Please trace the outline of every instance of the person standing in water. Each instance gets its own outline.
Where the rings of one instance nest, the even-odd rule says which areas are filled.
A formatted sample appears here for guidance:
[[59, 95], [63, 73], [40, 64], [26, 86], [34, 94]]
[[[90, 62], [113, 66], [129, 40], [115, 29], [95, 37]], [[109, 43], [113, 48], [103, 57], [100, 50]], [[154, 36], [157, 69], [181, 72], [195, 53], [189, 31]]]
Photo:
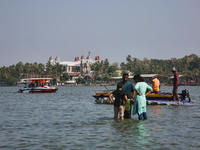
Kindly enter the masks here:
[[126, 108], [124, 112], [124, 118], [132, 119], [131, 118], [131, 111], [132, 105], [135, 95], [134, 86], [132, 82], [128, 81], [129, 79], [129, 75], [126, 73], [124, 73], [123, 76], [123, 81], [121, 82], [123, 85], [123, 89], [121, 90], [125, 91], [126, 94], [128, 99]]
[[[115, 97], [114, 108], [114, 119], [117, 119], [118, 118], [118, 114], [120, 111], [120, 119], [123, 120], [124, 120], [124, 112], [126, 105], [127, 101], [127, 97], [125, 92], [123, 90], [122, 92], [123, 85], [122, 83], [118, 83], [117, 86], [117, 90], [113, 91], [109, 96], [110, 101], [113, 103], [113, 99], [112, 101], [113, 96]], [[125, 100], [125, 104], [123, 106], [123, 100]]]
[[146, 106], [146, 97], [151, 91], [152, 93], [152, 87], [150, 86], [146, 83], [145, 83], [143, 78], [138, 74], [134, 76], [134, 79], [136, 83], [135, 87], [136, 95], [134, 100], [134, 104], [132, 113], [133, 115], [138, 114], [138, 118], [139, 120], [146, 119], [147, 119]]

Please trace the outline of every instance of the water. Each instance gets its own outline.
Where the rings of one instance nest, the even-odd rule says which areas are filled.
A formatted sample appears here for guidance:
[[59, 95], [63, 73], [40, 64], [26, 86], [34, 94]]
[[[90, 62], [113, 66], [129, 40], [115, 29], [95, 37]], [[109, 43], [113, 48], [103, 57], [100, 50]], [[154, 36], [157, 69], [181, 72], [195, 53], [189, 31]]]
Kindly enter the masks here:
[[[133, 116], [131, 120], [127, 119], [123, 121], [117, 120], [113, 120], [113, 106], [104, 104], [95, 104], [94, 99], [92, 96], [96, 90], [105, 88], [102, 86], [75, 86], [73, 87], [59, 87], [58, 93], [40, 94], [32, 94], [16, 93], [19, 87], [0, 87], [0, 149], [17, 149], [21, 150], [44, 149], [56, 149], [61, 150], [82, 149], [127, 149], [200, 149], [200, 87], [187, 87], [190, 93], [192, 100], [196, 100], [198, 105], [194, 106], [158, 106], [148, 105], [147, 110], [148, 120], [142, 121], [138, 121], [137, 115]], [[161, 87], [161, 91], [170, 92], [172, 87]], [[179, 92], [185, 87], [180, 85]], [[114, 87], [108, 87], [110, 90], [116, 88]]]

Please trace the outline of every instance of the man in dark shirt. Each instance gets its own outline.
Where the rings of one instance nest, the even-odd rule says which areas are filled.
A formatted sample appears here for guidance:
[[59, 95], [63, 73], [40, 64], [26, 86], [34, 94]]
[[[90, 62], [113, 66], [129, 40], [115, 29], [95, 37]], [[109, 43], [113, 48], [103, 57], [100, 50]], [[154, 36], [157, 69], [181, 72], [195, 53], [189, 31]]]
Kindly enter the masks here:
[[129, 79], [129, 75], [126, 73], [124, 73], [123, 76], [123, 81], [119, 83], [122, 83], [123, 85], [123, 86], [122, 90], [125, 91], [125, 92], [127, 96], [128, 101], [126, 102], [129, 104], [126, 104], [130, 106], [128, 107], [126, 107], [126, 109], [124, 113], [124, 118], [132, 119], [131, 118], [131, 112], [132, 104], [134, 100], [135, 94], [134, 86], [132, 82], [128, 81]]
[[[125, 92], [123, 90], [122, 92], [123, 85], [122, 83], [118, 83], [117, 86], [117, 90], [113, 91], [109, 96], [110, 101], [113, 103], [113, 102], [112, 98], [115, 97], [114, 108], [114, 119], [117, 119], [118, 117], [118, 112], [120, 112], [120, 119], [123, 120], [124, 120], [124, 112], [127, 101], [127, 97]], [[123, 105], [123, 100], [125, 100], [125, 105]]]
[[174, 74], [173, 83], [173, 95], [172, 100], [175, 101], [179, 101], [178, 93], [177, 90], [178, 92], [179, 79], [179, 75], [175, 68], [171, 68], [173, 69], [171, 70]]

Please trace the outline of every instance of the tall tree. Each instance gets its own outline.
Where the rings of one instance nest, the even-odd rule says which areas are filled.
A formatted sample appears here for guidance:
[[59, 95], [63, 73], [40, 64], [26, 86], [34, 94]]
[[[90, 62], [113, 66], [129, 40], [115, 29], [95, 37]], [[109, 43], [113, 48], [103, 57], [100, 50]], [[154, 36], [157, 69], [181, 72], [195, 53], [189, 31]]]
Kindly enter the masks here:
[[107, 57], [103, 63], [103, 73], [107, 73], [108, 71], [108, 69], [110, 65], [108, 60]]
[[126, 58], [127, 63], [128, 62], [132, 62], [132, 58], [131, 55], [128, 55]]
[[46, 73], [48, 74], [52, 74], [53, 65], [52, 65], [50, 61], [48, 61], [46, 65]]

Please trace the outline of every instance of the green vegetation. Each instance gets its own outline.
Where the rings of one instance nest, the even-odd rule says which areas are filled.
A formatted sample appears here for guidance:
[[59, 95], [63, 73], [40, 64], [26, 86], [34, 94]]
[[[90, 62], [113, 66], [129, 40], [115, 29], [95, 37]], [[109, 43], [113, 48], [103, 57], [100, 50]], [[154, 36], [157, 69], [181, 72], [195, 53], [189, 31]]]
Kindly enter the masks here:
[[131, 58], [131, 56], [129, 54], [127, 57], [127, 63], [121, 63], [120, 67], [124, 69], [121, 70], [128, 70], [132, 72], [134, 72], [134, 74], [156, 74], [154, 73], [161, 74], [167, 74], [165, 75], [171, 74], [171, 68], [174, 67], [176, 68], [180, 75], [181, 74], [185, 74], [195, 76], [195, 75], [199, 75], [200, 67], [200, 59], [197, 55], [193, 54], [189, 55], [191, 56], [186, 56], [180, 59], [173, 58], [169, 60], [163, 60], [153, 59], [149, 60], [145, 58], [142, 61], [136, 58]]
[[63, 82], [68, 81], [70, 79], [70, 75], [69, 77], [68, 73], [63, 73], [63, 76], [60, 77], [60, 80]]
[[145, 57], [142, 61], [136, 58], [132, 58], [129, 54], [126, 58], [127, 63], [122, 62], [118, 68], [117, 62], [111, 65], [110, 66], [108, 60], [103, 61], [100, 63], [96, 63], [91, 66], [92, 70], [94, 70], [94, 79], [97, 80], [102, 80], [107, 81], [109, 77], [117, 76], [116, 75], [116, 70], [119, 69], [122, 71], [122, 75], [125, 72], [129, 71], [134, 74], [154, 74], [173, 75], [170, 68], [175, 67], [179, 74], [185, 74], [190, 75], [197, 79], [197, 81], [199, 80], [200, 70], [200, 59], [197, 55], [193, 54], [189, 55], [179, 59], [173, 58], [168, 60], [164, 60], [154, 59], [149, 60]]
[[[126, 58], [126, 63], [122, 62], [120, 65], [116, 62], [110, 65], [108, 58], [101, 62], [97, 62], [91, 65], [91, 69], [93, 72], [93, 76], [94, 80], [91, 82], [99, 83], [108, 82], [110, 77], [118, 76], [117, 71], [121, 69], [122, 73], [129, 71], [134, 74], [157, 74], [172, 75], [171, 70], [172, 66], [176, 68], [179, 74], [185, 74], [190, 75], [194, 77], [199, 81], [200, 67], [200, 59], [196, 54], [192, 54], [179, 59], [175, 58], [172, 58], [168, 60], [164, 60], [154, 59], [149, 60], [145, 57], [142, 61], [136, 58], [132, 58], [130, 54]], [[0, 82], [4, 82], [10, 85], [14, 85], [14, 83], [22, 78], [26, 78], [28, 73], [33, 73], [37, 74], [42, 75], [52, 74], [54, 78], [60, 77], [62, 83], [69, 79], [69, 75], [67, 73], [63, 73], [63, 66], [58, 63], [53, 65], [49, 62], [46, 63], [46, 67], [44, 64], [30, 63], [25, 63], [19, 62], [18, 64], [7, 67], [4, 66], [0, 68]], [[83, 83], [85, 79], [78, 78], [76, 83]], [[84, 75], [83, 71], [81, 74]]]
[[5, 83], [8, 85], [14, 85], [15, 82], [20, 80], [22, 78], [27, 78], [27, 75], [28, 73], [33, 74], [38, 74], [44, 76], [50, 74], [52, 74], [54, 78], [61, 76], [62, 72], [63, 72], [62, 65], [61, 65], [58, 63], [54, 65], [53, 65], [48, 61], [45, 68], [45, 65], [40, 63], [38, 65], [37, 62], [33, 63], [28, 63], [28, 62], [24, 64], [21, 62], [20, 62], [15, 65], [14, 65], [7, 67], [4, 66], [0, 68], [0, 81], [1, 83]]

